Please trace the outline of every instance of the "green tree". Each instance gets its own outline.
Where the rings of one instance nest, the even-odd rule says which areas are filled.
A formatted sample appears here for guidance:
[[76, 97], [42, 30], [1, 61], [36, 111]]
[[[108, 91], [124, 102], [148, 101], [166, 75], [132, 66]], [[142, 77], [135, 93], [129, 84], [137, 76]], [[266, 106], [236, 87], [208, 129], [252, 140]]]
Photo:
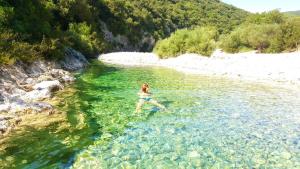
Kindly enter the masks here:
[[299, 51], [300, 41], [300, 17], [293, 17], [289, 19], [285, 23], [281, 25], [281, 28], [283, 32], [284, 48], [288, 50], [298, 49]]
[[93, 32], [92, 28], [90, 25], [86, 25], [88, 24], [84, 22], [82, 23], [70, 23], [68, 32], [71, 44], [71, 46], [87, 55], [96, 55], [100, 50], [104, 48], [104, 44], [100, 41], [102, 37], [98, 36], [97, 32]]
[[216, 47], [216, 41], [218, 37], [218, 33], [215, 27], [197, 27], [197, 28], [190, 30], [186, 29], [180, 30], [178, 30], [169, 37], [157, 43], [154, 49], [154, 52], [160, 56], [162, 58], [175, 57], [185, 53], [195, 53], [200, 54], [206, 56], [210, 56], [215, 49]]
[[[9, 36], [8, 40], [3, 41], [3, 45], [0, 50], [10, 61], [17, 60], [34, 60], [38, 58], [59, 59], [63, 53], [66, 46], [70, 46], [78, 50], [88, 56], [92, 56], [100, 52], [107, 51], [119, 45], [114, 42], [104, 37], [101, 29], [104, 23], [114, 35], [123, 35], [129, 39], [129, 45], [135, 47], [134, 51], [141, 49], [150, 50], [154, 46], [141, 43], [141, 40], [145, 38], [158, 40], [168, 37], [173, 32], [179, 29], [188, 29], [195, 28], [199, 26], [214, 26], [219, 33], [228, 33], [244, 21], [249, 13], [216, 0], [188, 0], [184, 1], [174, 0], [165, 0], [161, 1], [153, 0], [133, 0], [129, 1], [123, 0], [20, 0], [0, 0], [0, 33], [6, 36]], [[198, 50], [207, 51], [206, 55], [208, 55], [213, 42], [206, 44], [202, 43], [202, 46], [186, 49], [186, 45], [172, 47], [172, 54], [188, 51], [193, 52], [197, 52]], [[12, 54], [17, 49], [31, 51], [33, 59], [24, 51], [25, 58], [17, 55]], [[173, 40], [180, 45], [181, 36]], [[7, 62], [5, 58], [3, 56], [0, 62]], [[191, 40], [187, 43], [195, 43], [196, 40]], [[171, 43], [165, 47], [174, 45]]]
[[246, 19], [245, 23], [248, 24], [281, 24], [285, 22], [286, 18], [286, 16], [284, 14], [277, 10], [272, 10], [274, 11], [259, 13], [253, 14], [248, 16]]
[[282, 45], [283, 45], [282, 32], [280, 28], [280, 25], [276, 24], [259, 24], [261, 25], [254, 24], [250, 24], [248, 25], [244, 25], [240, 27], [227, 36], [223, 37], [220, 43], [220, 47], [227, 52], [232, 52], [234, 53], [239, 52], [246, 49], [250, 49], [257, 50], [260, 52], [264, 52], [271, 53], [280, 52], [283, 50]]

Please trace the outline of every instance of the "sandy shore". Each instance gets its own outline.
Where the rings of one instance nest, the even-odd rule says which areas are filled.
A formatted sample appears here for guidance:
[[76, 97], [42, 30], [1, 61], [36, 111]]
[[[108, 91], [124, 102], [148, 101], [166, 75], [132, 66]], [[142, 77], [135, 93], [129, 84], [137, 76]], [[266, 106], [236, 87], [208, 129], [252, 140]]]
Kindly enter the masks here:
[[261, 82], [267, 82], [283, 84], [291, 84], [296, 86], [300, 86], [300, 52], [273, 54], [256, 54], [255, 52], [251, 52], [235, 54], [229, 54], [217, 51], [209, 58], [194, 54], [185, 54], [176, 58], [164, 59], [159, 59], [155, 54], [151, 53], [123, 52], [104, 54], [99, 56], [99, 60], [105, 63], [132, 66], [160, 66], [175, 69], [182, 72], [194, 74], [221, 76]]

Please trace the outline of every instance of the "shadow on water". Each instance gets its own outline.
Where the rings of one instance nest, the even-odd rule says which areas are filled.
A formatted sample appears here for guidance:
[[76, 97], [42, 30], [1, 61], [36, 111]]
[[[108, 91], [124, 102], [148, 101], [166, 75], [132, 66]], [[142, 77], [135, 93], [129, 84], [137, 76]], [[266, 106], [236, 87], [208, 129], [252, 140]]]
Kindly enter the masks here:
[[[148, 120], [152, 117], [157, 113], [161, 111], [165, 112], [164, 111], [166, 110], [163, 110], [156, 106], [152, 106], [150, 109], [150, 110], [147, 116], [147, 120]], [[169, 105], [172, 105], [170, 104], [174, 103], [174, 101], [161, 101], [160, 103], [166, 107], [168, 110]]]
[[165, 106], [167, 109], [169, 106], [170, 105], [173, 103], [175, 102], [173, 101], [167, 101], [165, 98], [164, 100], [166, 101], [162, 101], [161, 104]]

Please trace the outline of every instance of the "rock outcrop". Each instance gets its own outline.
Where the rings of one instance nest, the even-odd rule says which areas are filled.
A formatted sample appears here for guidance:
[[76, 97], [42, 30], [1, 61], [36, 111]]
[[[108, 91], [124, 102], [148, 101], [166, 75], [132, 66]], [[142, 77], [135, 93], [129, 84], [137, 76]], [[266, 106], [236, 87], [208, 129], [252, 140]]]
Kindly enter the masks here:
[[15, 65], [9, 66], [1, 66], [0, 69], [0, 134], [8, 131], [21, 121], [20, 115], [24, 112], [32, 113], [46, 112], [50, 114], [53, 110], [53, 106], [45, 102], [42, 100], [52, 97], [53, 92], [63, 89], [64, 85], [73, 82], [75, 79], [69, 71], [74, 71], [81, 70], [87, 66], [88, 62], [82, 54], [69, 47], [66, 51], [65, 58], [58, 62], [39, 60], [32, 63], [17, 62]]
[[155, 39], [153, 36], [146, 32], [144, 32], [142, 38], [141, 36], [141, 40], [136, 43], [134, 43], [130, 42], [129, 38], [126, 36], [118, 34], [119, 35], [114, 35], [108, 28], [106, 24], [107, 23], [101, 22], [101, 29], [104, 36], [105, 41], [109, 42], [109, 43], [114, 45], [114, 50], [112, 51], [142, 51], [140, 52], [150, 51], [154, 48], [156, 40]]

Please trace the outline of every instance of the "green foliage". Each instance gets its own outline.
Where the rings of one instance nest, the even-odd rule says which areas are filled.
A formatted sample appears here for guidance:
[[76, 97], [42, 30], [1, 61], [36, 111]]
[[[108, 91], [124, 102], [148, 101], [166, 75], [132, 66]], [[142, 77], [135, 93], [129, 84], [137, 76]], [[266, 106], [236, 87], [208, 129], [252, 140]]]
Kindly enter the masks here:
[[236, 29], [229, 34], [224, 36], [221, 38], [220, 47], [227, 52], [233, 53], [240, 52], [246, 49], [249, 50], [257, 50], [264, 53], [270, 53], [281, 52], [285, 50], [291, 51], [296, 49], [299, 45], [300, 41], [300, 19], [296, 17], [287, 17], [283, 14], [277, 11], [272, 11], [268, 13], [256, 14], [252, 15], [247, 18], [246, 22]]
[[[122, 35], [128, 38], [130, 46], [135, 46], [136, 50], [148, 49], [147, 44], [141, 44], [141, 40], [145, 37], [152, 37], [158, 41], [155, 51], [160, 52], [162, 57], [175, 56], [184, 52], [197, 53], [208, 56], [216, 46], [216, 38], [218, 34], [230, 34], [222, 37], [221, 45], [226, 51], [237, 52], [246, 49], [257, 49], [263, 52], [276, 52], [287, 49], [292, 50], [299, 46], [299, 23], [294, 20], [290, 20], [278, 11], [259, 14], [252, 14], [217, 0], [187, 0], [183, 1], [177, 0], [134, 0], [128, 1], [122, 0], [5, 0], [0, 0], [0, 32], [2, 37], [0, 50], [1, 54], [0, 63], [10, 63], [16, 60], [24, 60], [28, 61], [42, 57], [48, 59], [60, 59], [63, 55], [65, 46], [70, 46], [81, 52], [87, 56], [91, 56], [114, 49], [115, 41], [106, 40], [101, 29], [104, 23], [114, 35]], [[165, 40], [159, 40], [170, 36], [175, 30], [180, 30]], [[243, 23], [243, 27], [237, 27]]]
[[[129, 40], [131, 45], [139, 47], [142, 38], [152, 36], [157, 40], [168, 36], [177, 29], [190, 28], [200, 26], [215, 26], [219, 33], [225, 32], [229, 32], [238, 25], [243, 22], [248, 13], [244, 11], [223, 3], [218, 0], [188, 0], [184, 1], [172, 0], [165, 0], [161, 1], [153, 0], [133, 0], [129, 1], [123, 0], [22, 0], [0, 0], [0, 33], [4, 36], [9, 32], [18, 36], [10, 36], [9, 41], [1, 42], [5, 45], [0, 48], [2, 54], [0, 63], [7, 63], [13, 60], [25, 59], [26, 60], [33, 60], [38, 57], [43, 57], [47, 59], [59, 59], [63, 54], [65, 46], [70, 46], [88, 56], [96, 55], [96, 54], [110, 50], [116, 44], [105, 41], [101, 28], [104, 22], [114, 35], [125, 35]], [[209, 48], [210, 44], [187, 49], [189, 52], [196, 52], [205, 48]], [[24, 50], [24, 58], [13, 52], [17, 50]], [[194, 44], [195, 40], [190, 39], [189, 43]], [[204, 49], [209, 51], [210, 49]]]
[[62, 58], [64, 52], [65, 46], [71, 46], [89, 56], [105, 51], [109, 46], [104, 42], [100, 28], [99, 12], [95, 7], [101, 1], [79, 0], [68, 0], [64, 1], [48, 0], [30, 0], [26, 1], [16, 0], [0, 0], [0, 30], [1, 36], [6, 36], [4, 41], [1, 40], [2, 45], [0, 49], [1, 55], [0, 63], [12, 63], [16, 60], [30, 61], [42, 57], [48, 59], [58, 59]]
[[27, 1], [15, 0], [8, 1], [8, 2], [11, 6], [13, 8], [14, 12], [11, 18], [8, 22], [12, 30], [21, 34], [30, 35], [26, 37], [29, 39], [27, 40], [31, 41], [37, 39], [42, 39], [44, 35], [49, 36], [50, 36], [51, 30], [51, 25], [50, 21], [52, 20], [53, 16], [50, 10], [45, 6], [46, 0], [33, 0]]
[[296, 10], [298, 11], [293, 11], [283, 12], [286, 14], [290, 16], [300, 16], [300, 10]]
[[170, 37], [158, 42], [154, 48], [154, 52], [160, 56], [162, 58], [174, 57], [185, 53], [195, 53], [200, 54], [206, 56], [210, 56], [215, 49], [216, 45], [216, 40], [218, 36], [218, 33], [216, 29], [212, 27], [199, 27], [192, 30], [182, 29], [184, 30], [179, 30], [172, 34]]
[[298, 17], [292, 17], [294, 18], [289, 18], [285, 23], [281, 25], [281, 28], [283, 32], [283, 34], [284, 48], [287, 50], [291, 50], [299, 48], [300, 44], [300, 18]]
[[1, 1], [0, 2], [0, 32], [5, 30], [6, 25], [7, 27], [8, 21], [10, 19], [10, 15], [11, 17], [13, 13], [13, 8], [12, 8], [7, 5], [8, 4]]
[[248, 48], [252, 49], [257, 50], [261, 52], [273, 53], [282, 51], [282, 32], [279, 25], [277, 24], [259, 24], [261, 25], [254, 24], [250, 24], [248, 25], [244, 25], [240, 27], [234, 31], [230, 34], [224, 37], [223, 38], [220, 43], [220, 47], [227, 52], [229, 52], [234, 53], [239, 52], [243, 49]]
[[2, 32], [0, 35], [0, 40], [1, 38], [0, 45], [0, 63], [5, 64], [9, 64], [9, 65], [13, 64], [18, 60], [23, 60], [29, 62], [33, 61], [35, 59], [41, 55], [38, 51], [38, 46], [36, 45], [32, 45], [28, 43], [24, 42], [18, 40], [18, 36], [10, 32]]
[[87, 55], [95, 55], [102, 49], [103, 51], [104, 44], [100, 41], [101, 37], [95, 32], [93, 32], [91, 26], [87, 25], [87, 23], [83, 22], [85, 23], [70, 23], [68, 32], [69, 34], [70, 41], [73, 43], [71, 46], [78, 50]]
[[200, 26], [215, 26], [220, 33], [227, 33], [243, 22], [248, 13], [244, 11], [223, 3], [217, 0], [187, 0], [183, 1], [173, 0], [166, 0], [162, 1], [152, 0], [133, 0], [129, 1], [119, 0], [105, 0], [102, 2], [106, 5], [102, 8], [103, 13], [100, 14], [102, 20], [106, 22], [114, 34], [125, 34], [133, 40], [139, 40], [142, 35], [146, 32], [158, 39], [165, 38], [178, 29], [188, 28]]
[[259, 13], [253, 14], [248, 16], [246, 19], [245, 23], [248, 24], [280, 24], [284, 22], [286, 18], [284, 15], [277, 10], [272, 10], [274, 11]]
[[58, 60], [63, 58], [64, 54], [65, 46], [60, 39], [54, 39], [46, 38], [44, 37], [41, 43], [40, 45], [39, 43], [39, 50], [43, 57], [48, 58], [46, 59]]

